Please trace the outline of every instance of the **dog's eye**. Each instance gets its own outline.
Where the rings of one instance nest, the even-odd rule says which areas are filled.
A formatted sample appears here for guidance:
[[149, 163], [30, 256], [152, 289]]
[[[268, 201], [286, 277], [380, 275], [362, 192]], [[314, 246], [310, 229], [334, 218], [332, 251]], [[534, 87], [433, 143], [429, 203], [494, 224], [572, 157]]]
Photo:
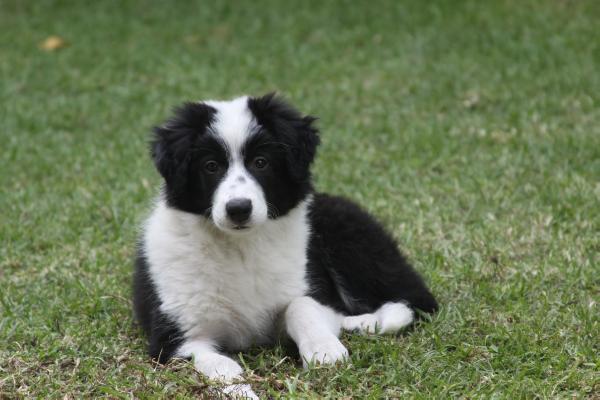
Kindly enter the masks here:
[[268, 166], [268, 162], [266, 158], [259, 156], [260, 157], [256, 157], [253, 161], [253, 164], [256, 169], [263, 169], [267, 167]]
[[204, 165], [205, 170], [209, 173], [214, 173], [218, 171], [220, 166], [219, 166], [218, 162], [217, 162], [213, 160], [208, 160]]

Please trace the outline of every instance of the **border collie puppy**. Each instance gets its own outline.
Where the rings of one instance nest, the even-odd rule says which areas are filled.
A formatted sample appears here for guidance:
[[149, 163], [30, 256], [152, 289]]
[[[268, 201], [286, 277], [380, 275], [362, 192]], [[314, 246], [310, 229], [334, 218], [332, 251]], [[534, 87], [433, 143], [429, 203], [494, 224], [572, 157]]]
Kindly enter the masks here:
[[[229, 382], [240, 377], [243, 371], [237, 362], [224, 354], [271, 343], [281, 334], [287, 333], [296, 344], [305, 366], [312, 362], [329, 364], [346, 359], [349, 353], [338, 338], [341, 330], [393, 333], [413, 322], [415, 308], [429, 314], [437, 310], [437, 303], [419, 276], [400, 253], [394, 240], [370, 215], [348, 200], [312, 191], [310, 168], [320, 139], [312, 117], [303, 115], [273, 94], [260, 97], [242, 97], [229, 101], [189, 102], [177, 109], [172, 117], [154, 130], [151, 153], [155, 166], [164, 179], [163, 190], [143, 227], [134, 275], [134, 305], [136, 317], [149, 339], [149, 354], [162, 363], [173, 357], [191, 358], [198, 371], [213, 379]], [[246, 385], [229, 387], [231, 393], [257, 398]]]

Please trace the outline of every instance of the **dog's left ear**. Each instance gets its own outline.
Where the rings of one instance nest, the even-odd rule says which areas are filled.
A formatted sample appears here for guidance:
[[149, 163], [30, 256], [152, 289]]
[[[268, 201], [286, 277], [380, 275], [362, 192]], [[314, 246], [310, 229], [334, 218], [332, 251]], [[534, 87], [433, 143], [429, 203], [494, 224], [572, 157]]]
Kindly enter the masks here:
[[287, 149], [288, 168], [295, 179], [306, 179], [310, 174], [310, 166], [314, 159], [317, 147], [320, 143], [319, 132], [313, 123], [318, 119], [309, 115], [304, 116], [298, 111], [274, 93], [270, 93], [264, 96], [249, 99], [248, 105], [260, 125], [277, 135], [285, 142]]

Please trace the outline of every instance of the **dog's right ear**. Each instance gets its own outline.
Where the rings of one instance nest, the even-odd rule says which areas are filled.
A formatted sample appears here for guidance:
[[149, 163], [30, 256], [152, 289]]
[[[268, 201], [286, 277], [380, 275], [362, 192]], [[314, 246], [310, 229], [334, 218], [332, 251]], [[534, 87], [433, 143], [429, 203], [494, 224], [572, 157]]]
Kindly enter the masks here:
[[216, 110], [212, 107], [203, 103], [196, 103], [188, 102], [175, 109], [173, 116], [162, 125], [154, 128], [150, 148], [151, 156], [157, 169], [168, 184], [177, 183], [178, 178], [184, 178], [194, 145], [199, 137], [205, 133], [208, 127], [213, 120]]
[[153, 128], [153, 136], [150, 145], [150, 153], [158, 172], [162, 175], [165, 180], [169, 180], [168, 178], [171, 174], [174, 166], [173, 163], [173, 158], [168, 151], [167, 138], [172, 132], [167, 128], [157, 126]]

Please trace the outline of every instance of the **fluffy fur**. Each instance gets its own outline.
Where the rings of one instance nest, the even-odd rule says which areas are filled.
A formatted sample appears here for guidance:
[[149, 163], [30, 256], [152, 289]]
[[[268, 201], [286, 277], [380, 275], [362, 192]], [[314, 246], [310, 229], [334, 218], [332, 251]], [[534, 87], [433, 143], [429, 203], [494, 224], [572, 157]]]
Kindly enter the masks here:
[[[174, 356], [192, 358], [197, 369], [211, 378], [229, 382], [241, 376], [242, 369], [235, 361], [222, 353], [242, 350], [251, 345], [265, 345], [286, 334], [293, 339], [305, 364], [312, 362], [332, 363], [347, 358], [348, 352], [337, 338], [341, 329], [364, 332], [394, 332], [412, 323], [415, 309], [430, 313], [437, 309], [437, 303], [419, 276], [400, 253], [395, 242], [382, 226], [355, 204], [342, 198], [313, 192], [310, 169], [319, 141], [313, 117], [305, 116], [272, 94], [257, 98], [243, 97], [226, 102], [210, 101], [185, 104], [176, 110], [173, 117], [155, 129], [150, 151], [157, 169], [164, 179], [164, 186], [152, 212], [143, 227], [134, 275], [134, 304], [136, 317], [148, 337], [150, 356], [163, 363]], [[226, 393], [255, 397], [250, 388], [244, 385], [225, 388]]]

